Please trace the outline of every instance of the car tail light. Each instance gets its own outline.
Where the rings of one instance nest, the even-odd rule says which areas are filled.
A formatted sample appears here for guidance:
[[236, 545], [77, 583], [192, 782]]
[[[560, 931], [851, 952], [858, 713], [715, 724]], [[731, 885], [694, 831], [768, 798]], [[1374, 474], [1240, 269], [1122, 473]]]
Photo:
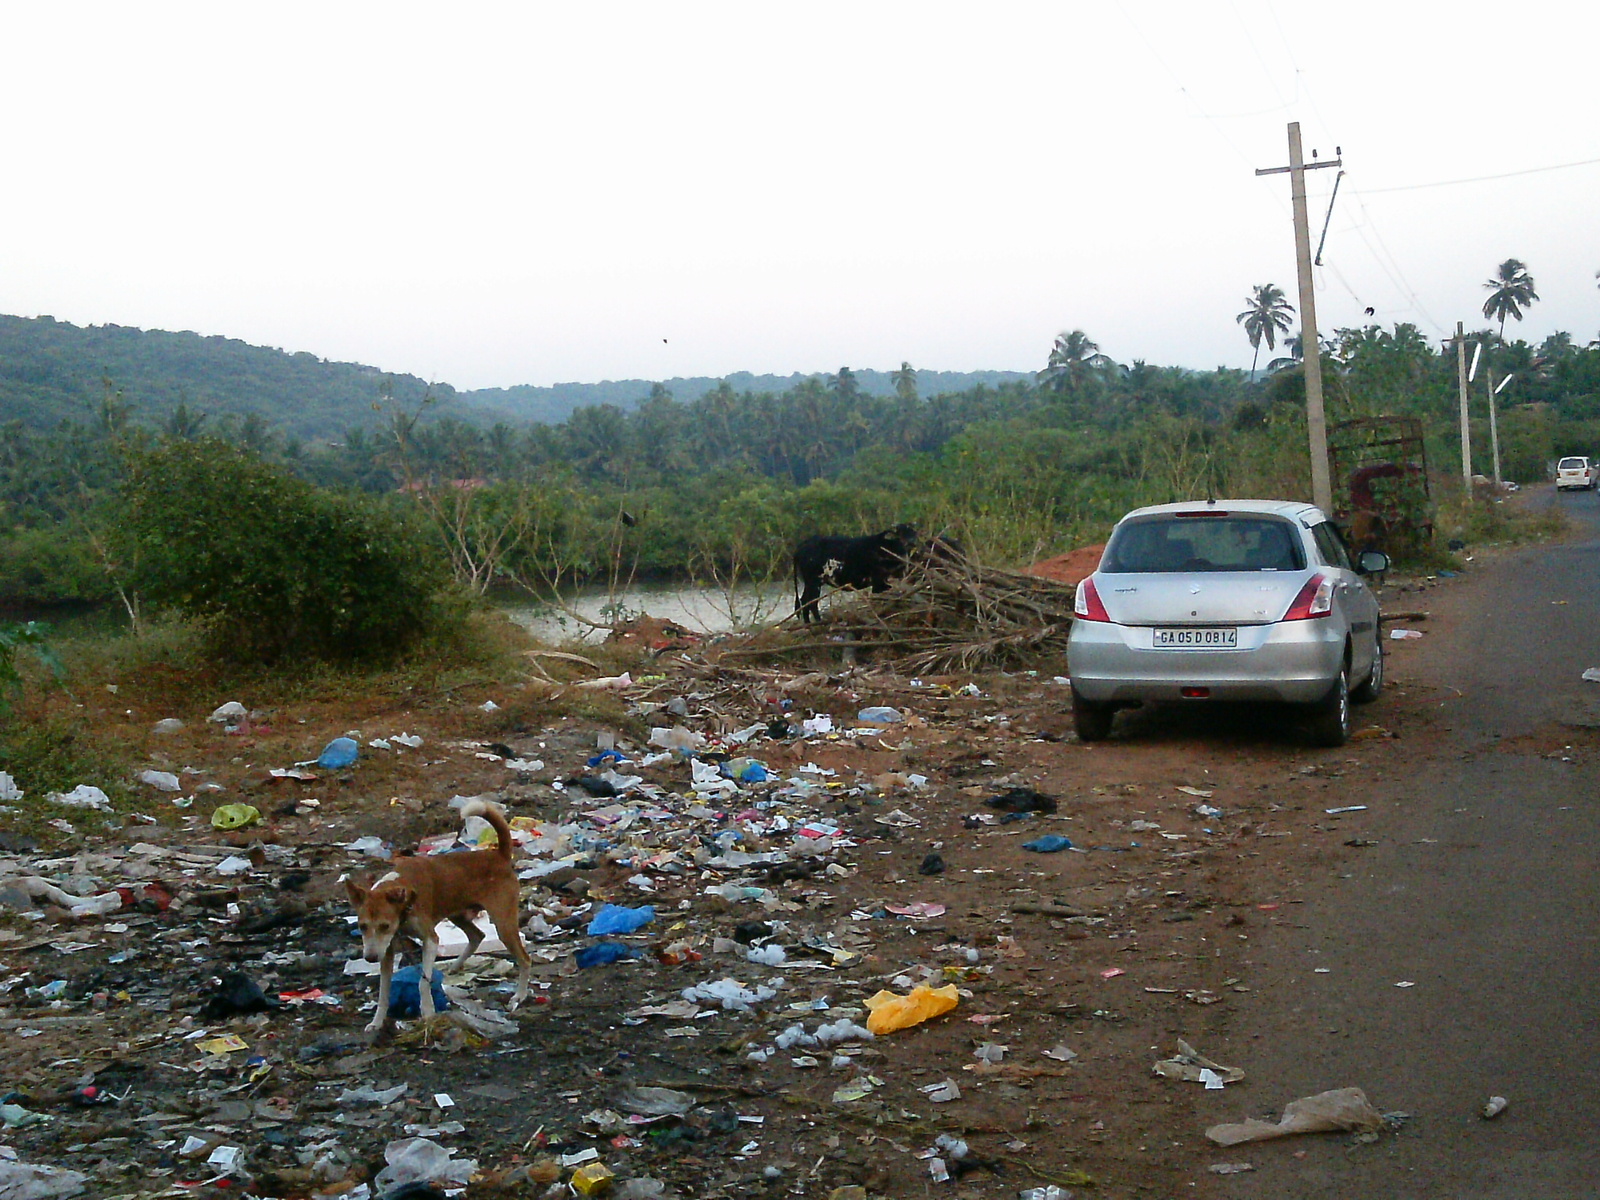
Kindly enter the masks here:
[[1099, 597], [1092, 578], [1085, 578], [1076, 589], [1074, 604], [1074, 617], [1080, 620], [1100, 622], [1110, 622], [1110, 618]]
[[1331, 576], [1318, 574], [1309, 579], [1297, 595], [1282, 620], [1286, 621], [1312, 619], [1328, 616], [1331, 612], [1335, 582]]
[[1186, 686], [1180, 688], [1180, 694], [1183, 698], [1190, 699], [1204, 699], [1210, 697], [1211, 691], [1209, 687], [1195, 686]]

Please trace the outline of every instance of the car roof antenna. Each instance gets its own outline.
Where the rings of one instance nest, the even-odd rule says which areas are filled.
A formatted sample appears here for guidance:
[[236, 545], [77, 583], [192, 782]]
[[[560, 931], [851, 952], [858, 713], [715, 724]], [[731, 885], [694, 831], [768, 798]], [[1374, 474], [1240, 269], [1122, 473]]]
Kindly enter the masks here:
[[1208, 506], [1214, 506], [1216, 502], [1213, 474], [1214, 460], [1209, 450], [1206, 457], [1206, 470], [1205, 475], [1206, 479], [1207, 501]]

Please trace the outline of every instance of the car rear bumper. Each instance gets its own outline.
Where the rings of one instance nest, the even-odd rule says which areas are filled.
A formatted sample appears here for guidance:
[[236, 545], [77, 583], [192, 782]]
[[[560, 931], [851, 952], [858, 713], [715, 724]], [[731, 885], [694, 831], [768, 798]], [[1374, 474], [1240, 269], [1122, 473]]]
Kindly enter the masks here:
[[1095, 702], [1174, 701], [1185, 699], [1184, 688], [1206, 688], [1210, 700], [1310, 703], [1324, 698], [1335, 681], [1343, 661], [1344, 639], [1340, 625], [1322, 619], [1239, 628], [1240, 648], [1224, 650], [1150, 649], [1150, 628], [1080, 620], [1074, 623], [1068, 650], [1069, 671], [1074, 688], [1084, 699]]

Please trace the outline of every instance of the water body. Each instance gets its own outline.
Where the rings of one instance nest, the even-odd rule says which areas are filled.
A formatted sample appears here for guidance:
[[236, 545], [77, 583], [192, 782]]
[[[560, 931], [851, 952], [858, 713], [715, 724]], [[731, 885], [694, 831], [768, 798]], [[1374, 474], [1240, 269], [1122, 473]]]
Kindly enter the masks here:
[[[574, 640], [597, 642], [605, 637], [611, 621], [645, 614], [670, 621], [697, 633], [714, 634], [771, 623], [789, 615], [795, 602], [791, 583], [742, 584], [731, 590], [671, 582], [637, 585], [613, 591], [603, 586], [586, 586], [563, 590], [559, 602], [534, 600], [521, 593], [492, 595], [487, 599], [542, 641], [555, 642]], [[48, 625], [50, 637], [59, 641], [114, 636], [128, 631], [127, 615], [120, 605], [109, 604], [18, 610], [0, 614], [0, 623], [36, 620]], [[570, 615], [567, 609], [608, 626], [597, 630]]]
[[[792, 586], [788, 583], [740, 585], [731, 590], [680, 583], [643, 584], [615, 590], [599, 586], [574, 588], [561, 594], [560, 603], [532, 600], [525, 597], [491, 597], [492, 602], [539, 639], [550, 642], [569, 640], [600, 641], [607, 635], [610, 621], [644, 615], [664, 619], [698, 633], [719, 633], [771, 623], [789, 615], [794, 603]], [[608, 627], [597, 630], [568, 614], [568, 609], [590, 620], [605, 623]]]

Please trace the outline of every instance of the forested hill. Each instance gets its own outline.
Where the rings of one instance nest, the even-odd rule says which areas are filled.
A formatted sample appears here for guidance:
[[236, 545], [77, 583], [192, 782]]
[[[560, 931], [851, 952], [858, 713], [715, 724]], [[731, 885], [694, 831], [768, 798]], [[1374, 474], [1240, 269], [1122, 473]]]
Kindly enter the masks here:
[[[371, 366], [328, 361], [306, 352], [290, 353], [229, 338], [185, 332], [148, 331], [115, 325], [80, 327], [48, 317], [26, 318], [0, 314], [0, 423], [17, 420], [36, 428], [52, 428], [64, 421], [85, 422], [101, 403], [108, 385], [132, 406], [135, 418], [164, 425], [182, 405], [193, 418], [205, 413], [213, 425], [222, 418], [256, 416], [278, 432], [301, 438], [333, 437], [375, 421], [373, 406], [390, 389], [397, 405], [415, 406], [428, 391], [428, 383], [411, 375], [388, 375]], [[432, 388], [440, 412], [466, 417], [468, 412], [451, 386], [435, 384]]]
[[[595, 383], [566, 383], [545, 387], [526, 385], [505, 388], [476, 390], [459, 393], [463, 401], [472, 406], [485, 406], [520, 419], [551, 423], [563, 422], [576, 408], [607, 403], [628, 411], [648, 397], [655, 383], [645, 380], [624, 380]], [[674, 399], [685, 404], [699, 399], [725, 381], [736, 393], [777, 394], [787, 392], [809, 378], [824, 376], [795, 373], [786, 376], [737, 372], [722, 379], [713, 377], [676, 377], [662, 382]], [[1033, 381], [1031, 372], [1001, 371], [956, 372], [917, 370], [916, 389], [923, 396], [962, 392], [981, 385], [992, 389], [1008, 382]], [[858, 392], [873, 396], [895, 396], [894, 372], [861, 369], [852, 371]]]
[[[27, 318], [0, 314], [0, 423], [20, 420], [25, 426], [49, 430], [64, 421], [87, 421], [111, 386], [143, 422], [167, 426], [182, 406], [191, 421], [204, 415], [214, 430], [218, 421], [254, 415], [272, 429], [300, 439], [336, 438], [355, 428], [371, 427], [379, 418], [372, 407], [388, 390], [399, 407], [414, 408], [430, 390], [428, 382], [411, 375], [392, 375], [368, 365], [328, 361], [306, 352], [292, 353], [224, 337], [108, 325], [81, 327], [49, 317]], [[499, 421], [561, 423], [580, 407], [606, 404], [631, 411], [652, 392], [652, 380], [629, 380], [458, 391], [447, 383], [433, 383], [431, 417], [451, 416], [482, 428]], [[917, 391], [926, 396], [1033, 378], [1029, 373], [994, 371], [962, 373], [918, 371]], [[755, 375], [740, 371], [725, 380], [736, 392], [781, 393], [814, 376]], [[716, 388], [722, 380], [700, 377], [667, 380], [665, 386], [675, 399], [688, 404]], [[864, 369], [854, 373], [857, 389], [868, 396], [895, 395], [892, 373]]]

